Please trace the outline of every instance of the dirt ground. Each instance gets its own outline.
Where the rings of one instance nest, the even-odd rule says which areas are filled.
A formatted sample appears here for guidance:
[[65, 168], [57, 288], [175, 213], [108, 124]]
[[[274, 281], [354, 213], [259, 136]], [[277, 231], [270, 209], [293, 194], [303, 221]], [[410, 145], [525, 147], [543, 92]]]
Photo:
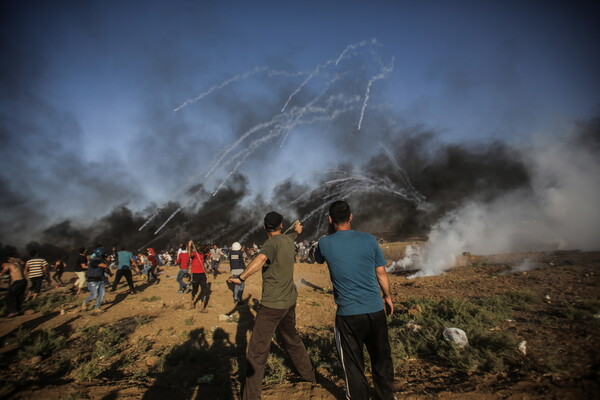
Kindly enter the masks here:
[[[458, 372], [443, 368], [426, 359], [402, 360], [404, 366], [397, 371], [395, 386], [397, 399], [590, 399], [599, 397], [600, 338], [597, 321], [574, 321], [564, 316], [564, 309], [576, 309], [583, 304], [600, 301], [600, 252], [564, 252], [515, 254], [482, 257], [465, 254], [459, 265], [439, 276], [407, 279], [408, 271], [390, 274], [393, 297], [398, 312], [406, 312], [401, 303], [410, 297], [451, 298], [478, 298], [518, 290], [534, 292], [545, 299], [531, 311], [519, 311], [515, 318], [504, 322], [498, 329], [509, 331], [518, 338], [527, 341], [527, 357], [541, 357], [549, 347], [556, 349], [557, 355], [567, 367], [557, 371], [537, 371], [524, 374], [502, 374]], [[261, 282], [259, 274], [247, 280], [244, 298], [248, 297], [248, 305], [236, 310], [226, 282], [228, 265], [222, 262], [220, 276], [208, 278], [212, 292], [207, 314], [200, 313], [198, 309], [188, 309], [189, 295], [178, 294], [176, 281], [177, 267], [162, 267], [160, 283], [148, 286], [137, 276], [136, 283], [142, 290], [136, 295], [127, 294], [127, 285], [122, 285], [116, 294], [107, 294], [103, 312], [98, 315], [79, 311], [83, 293], [70, 305], [45, 314], [35, 313], [8, 319], [0, 318], [1, 355], [15, 349], [8, 339], [21, 325], [29, 330], [51, 328], [74, 336], [83, 326], [108, 325], [136, 317], [146, 317], [124, 340], [134, 343], [143, 340], [151, 341], [155, 349], [186, 345], [189, 332], [201, 330], [205, 335], [207, 348], [236, 345], [245, 346], [250, 335], [254, 312], [251, 306], [260, 298]], [[182, 391], [161, 389], [156, 384], [162, 377], [133, 380], [125, 376], [102, 376], [87, 383], [77, 383], [68, 377], [48, 374], [49, 378], [32, 386], [18, 389], [1, 384], [0, 398], [31, 399], [175, 399], [192, 397], [196, 399], [235, 399], [238, 394], [193, 381], [180, 382]], [[301, 333], [316, 327], [332, 329], [335, 310], [327, 266], [316, 264], [296, 264], [295, 280], [298, 287], [297, 325]], [[264, 386], [263, 399], [329, 399], [342, 398], [343, 381], [331, 379], [325, 384], [294, 382]], [[389, 261], [400, 258], [407, 243], [386, 243], [381, 246]], [[533, 269], [512, 272], [525, 259], [531, 260]], [[153, 362], [150, 355], [138, 362], [151, 366]], [[202, 360], [198, 360], [198, 378], [202, 375]], [[65, 273], [66, 280], [74, 280], [74, 274]], [[599, 309], [594, 311], [594, 318], [600, 318]], [[65, 290], [53, 288], [48, 291]]]

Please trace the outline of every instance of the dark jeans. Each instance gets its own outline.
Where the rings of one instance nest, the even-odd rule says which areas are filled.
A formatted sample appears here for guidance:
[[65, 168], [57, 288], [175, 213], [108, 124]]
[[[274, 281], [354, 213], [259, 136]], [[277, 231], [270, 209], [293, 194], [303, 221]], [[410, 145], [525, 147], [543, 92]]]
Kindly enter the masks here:
[[8, 313], [21, 313], [21, 308], [24, 298], [27, 283], [26, 279], [16, 280], [17, 281], [12, 282], [9, 288], [5, 297], [6, 305], [7, 303]]
[[135, 288], [133, 283], [132, 272], [130, 269], [118, 269], [116, 272], [111, 291], [113, 292], [116, 290], [117, 286], [123, 276], [126, 280], [129, 287], [131, 291], [135, 293]]
[[315, 371], [311, 363], [305, 347], [296, 328], [295, 305], [285, 309], [277, 309], [261, 306], [257, 313], [247, 353], [247, 365], [245, 385], [243, 395], [244, 400], [260, 399], [264, 372], [269, 353], [272, 338], [276, 330], [279, 332], [286, 350], [295, 367], [302, 378], [308, 381], [315, 381]]
[[346, 397], [353, 399], [369, 399], [369, 386], [364, 373], [364, 360], [363, 345], [367, 348], [371, 361], [373, 381], [378, 399], [387, 400], [394, 399], [393, 388], [394, 372], [388, 335], [387, 322], [384, 310], [374, 313], [345, 316], [337, 315], [335, 321], [335, 337], [338, 355], [343, 367], [346, 383]]
[[42, 285], [43, 279], [44, 281], [44, 276], [38, 276], [40, 277], [36, 277], [30, 278], [31, 285], [32, 287], [32, 291], [35, 293], [40, 293]]

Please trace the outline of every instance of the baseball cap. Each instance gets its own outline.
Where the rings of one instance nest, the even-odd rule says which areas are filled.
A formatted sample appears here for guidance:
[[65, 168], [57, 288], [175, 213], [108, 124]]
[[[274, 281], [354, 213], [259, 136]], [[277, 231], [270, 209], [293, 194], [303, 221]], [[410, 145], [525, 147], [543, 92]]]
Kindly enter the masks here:
[[264, 218], [264, 225], [267, 230], [276, 230], [279, 228], [283, 221], [283, 217], [278, 213], [274, 211], [267, 213]]

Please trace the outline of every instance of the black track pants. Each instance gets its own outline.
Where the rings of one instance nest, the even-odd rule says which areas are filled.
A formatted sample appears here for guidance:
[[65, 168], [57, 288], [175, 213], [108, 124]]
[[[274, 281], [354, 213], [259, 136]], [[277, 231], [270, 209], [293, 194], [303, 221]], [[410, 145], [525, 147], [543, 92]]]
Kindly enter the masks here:
[[373, 313], [348, 316], [336, 316], [335, 325], [335, 339], [339, 358], [344, 370], [346, 386], [346, 399], [369, 399], [369, 390], [368, 383], [364, 374], [364, 360], [363, 345], [367, 348], [371, 361], [372, 372], [377, 398], [384, 400], [394, 399], [393, 388], [394, 373], [389, 342], [386, 318], [384, 310]]

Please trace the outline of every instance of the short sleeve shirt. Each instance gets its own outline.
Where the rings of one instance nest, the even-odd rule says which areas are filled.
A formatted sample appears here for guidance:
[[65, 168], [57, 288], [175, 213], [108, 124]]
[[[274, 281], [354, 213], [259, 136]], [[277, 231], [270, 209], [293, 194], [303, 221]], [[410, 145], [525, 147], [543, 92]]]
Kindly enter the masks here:
[[278, 309], [284, 309], [290, 307], [296, 303], [297, 295], [297, 290], [293, 280], [294, 272], [295, 250], [293, 235], [279, 234], [268, 239], [261, 248], [260, 253], [265, 255], [268, 260], [262, 270], [263, 286], [261, 303], [267, 307]]
[[44, 259], [38, 258], [34, 258], [27, 261], [26, 265], [28, 268], [28, 278], [35, 278], [44, 276], [44, 268], [47, 268], [48, 264]]
[[117, 253], [118, 263], [118, 269], [130, 269], [131, 265], [131, 260], [133, 257], [133, 253], [123, 250], [124, 251], [120, 251]]
[[386, 261], [382, 251], [375, 237], [366, 233], [350, 230], [348, 231], [339, 231], [335, 233], [321, 238], [315, 256], [317, 262], [322, 263], [326, 261], [330, 272], [330, 276], [334, 289], [334, 300], [338, 306], [337, 315], [355, 315], [376, 312], [383, 309], [383, 303], [375, 269], [386, 265]]

